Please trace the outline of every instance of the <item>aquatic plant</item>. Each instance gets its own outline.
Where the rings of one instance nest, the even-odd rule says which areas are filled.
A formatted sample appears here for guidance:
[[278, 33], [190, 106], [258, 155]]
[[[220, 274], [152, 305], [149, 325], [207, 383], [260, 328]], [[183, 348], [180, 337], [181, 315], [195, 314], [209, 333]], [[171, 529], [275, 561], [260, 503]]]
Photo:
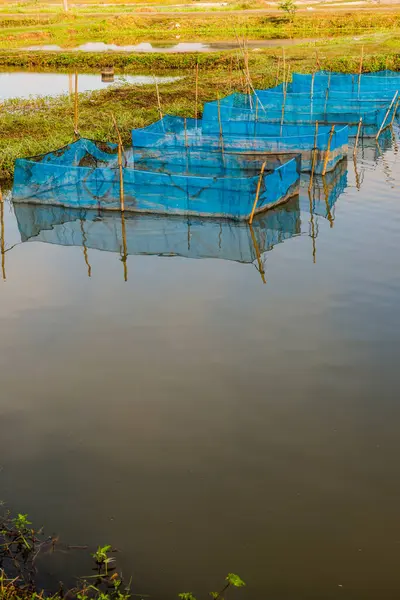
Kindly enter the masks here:
[[[95, 564], [95, 573], [79, 578], [76, 586], [69, 590], [60, 582], [60, 588], [54, 592], [46, 592], [38, 587], [36, 583], [37, 569], [37, 559], [40, 554], [49, 551], [57, 551], [61, 545], [58, 538], [54, 536], [45, 536], [42, 529], [36, 530], [28, 519], [28, 515], [20, 513], [14, 517], [7, 512], [0, 517], [0, 600], [63, 600], [67, 597], [71, 600], [127, 600], [138, 594], [131, 594], [131, 584], [126, 585], [116, 567], [115, 550], [108, 544], [98, 547], [96, 551], [91, 554]], [[237, 574], [229, 573], [226, 578], [226, 583], [220, 592], [213, 592], [209, 594], [216, 600], [223, 600], [225, 592], [231, 587], [241, 587], [246, 585]], [[178, 595], [181, 600], [197, 600], [191, 592], [185, 592]], [[66, 546], [71, 550], [86, 550], [88, 546]]]

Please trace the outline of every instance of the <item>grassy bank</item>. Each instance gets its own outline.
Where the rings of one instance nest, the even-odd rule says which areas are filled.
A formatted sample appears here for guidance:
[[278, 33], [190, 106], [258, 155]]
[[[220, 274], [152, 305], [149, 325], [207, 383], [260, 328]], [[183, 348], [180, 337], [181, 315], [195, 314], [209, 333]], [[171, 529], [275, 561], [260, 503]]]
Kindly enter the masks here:
[[60, 15], [36, 22], [28, 22], [26, 16], [21, 16], [21, 21], [9, 19], [0, 19], [0, 49], [10, 50], [33, 45], [55, 44], [67, 48], [72, 48], [88, 42], [101, 42], [125, 45], [154, 40], [174, 42], [181, 41], [212, 40], [220, 40], [222, 35], [224, 40], [235, 40], [238, 35], [253, 39], [319, 38], [352, 35], [364, 35], [375, 32], [392, 33], [400, 31], [400, 11], [379, 12], [379, 17], [373, 12], [353, 12], [337, 14], [319, 14], [299, 15], [292, 22], [284, 17], [261, 14], [227, 13], [223, 16], [211, 13], [204, 15], [185, 15], [170, 17], [163, 15], [132, 14], [107, 17], [103, 16], [90, 17], [81, 15]]
[[[13, 100], [5, 102], [0, 113], [0, 178], [11, 180], [14, 160], [18, 157], [33, 155], [63, 146], [73, 140], [73, 101], [67, 96], [32, 100]], [[156, 92], [154, 86], [142, 87], [128, 85], [118, 88], [111, 88], [90, 94], [79, 94], [80, 135], [94, 139], [115, 141], [115, 132], [112, 124], [111, 113], [115, 115], [125, 143], [130, 145], [130, 132], [132, 128], [144, 126], [158, 119]], [[218, 56], [218, 63], [201, 67], [199, 79], [199, 103], [205, 102], [229, 93], [233, 90], [243, 91], [242, 75], [229, 54]], [[194, 116], [195, 107], [194, 76], [193, 71], [186, 71], [185, 77], [180, 81], [160, 86], [161, 101], [163, 113], [185, 116]], [[256, 54], [251, 56], [250, 67], [254, 87], [263, 88], [275, 85], [278, 59], [276, 55]], [[359, 53], [340, 55], [333, 48], [321, 59], [321, 66], [344, 72], [358, 71]], [[400, 68], [400, 54], [365, 56], [364, 70], [377, 70], [383, 68]], [[314, 51], [295, 51], [288, 59], [292, 71], [312, 72], [315, 67]], [[191, 59], [195, 65], [195, 56]]]

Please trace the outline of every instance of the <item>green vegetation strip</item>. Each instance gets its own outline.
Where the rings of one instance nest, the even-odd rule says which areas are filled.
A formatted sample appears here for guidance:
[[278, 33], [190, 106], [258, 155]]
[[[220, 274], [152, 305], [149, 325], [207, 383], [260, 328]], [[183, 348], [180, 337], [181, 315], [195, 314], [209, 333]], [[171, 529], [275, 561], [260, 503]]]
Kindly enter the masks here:
[[323, 14], [299, 15], [293, 19], [262, 14], [236, 13], [228, 13], [222, 16], [210, 12], [205, 15], [192, 14], [183, 16], [151, 15], [132, 13], [127, 15], [107, 16], [58, 15], [45, 21], [27, 24], [26, 17], [11, 23], [10, 19], [0, 20], [0, 49], [9, 50], [33, 45], [54, 44], [68, 48], [73, 48], [87, 42], [103, 42], [124, 45], [153, 40], [174, 42], [187, 40], [192, 41], [221, 39], [222, 31], [224, 40], [234, 40], [239, 36], [255, 39], [315, 38], [366, 34], [376, 32], [392, 32], [400, 30], [400, 12], [383, 12], [376, 13], [372, 11], [334, 14]]

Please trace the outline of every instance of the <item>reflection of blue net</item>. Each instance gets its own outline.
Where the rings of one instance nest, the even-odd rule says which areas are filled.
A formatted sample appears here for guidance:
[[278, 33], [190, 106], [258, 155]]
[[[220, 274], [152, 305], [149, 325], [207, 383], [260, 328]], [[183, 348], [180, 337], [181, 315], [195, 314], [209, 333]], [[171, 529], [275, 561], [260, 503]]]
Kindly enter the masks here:
[[[220, 134], [218, 121], [205, 121], [168, 116], [150, 126], [132, 131], [132, 141], [134, 150], [136, 155], [142, 149], [164, 152], [169, 155], [175, 151], [181, 152], [182, 148], [210, 150], [214, 151], [223, 148], [228, 152], [257, 153], [262, 152], [283, 153], [287, 152], [302, 153], [302, 171], [311, 170], [311, 164], [315, 138], [315, 125], [280, 124], [276, 123], [232, 121], [222, 123], [222, 137]], [[347, 153], [348, 137], [348, 127], [337, 127], [330, 143], [330, 150], [326, 167], [329, 171]], [[321, 172], [324, 165], [331, 130], [330, 126], [320, 125], [316, 143], [316, 172]]]
[[400, 79], [399, 75], [394, 76], [371, 74], [360, 74], [362, 75], [337, 73], [317, 72], [314, 76], [314, 82], [312, 74], [305, 74], [293, 73], [292, 80], [291, 90], [295, 92], [310, 91], [312, 86], [315, 89], [322, 87], [332, 90], [344, 91], [353, 93], [376, 92], [387, 92], [392, 91], [394, 93], [400, 89]]
[[289, 93], [283, 109], [283, 100], [267, 100], [265, 105], [259, 96], [235, 93], [218, 102], [205, 103], [203, 115], [204, 128], [208, 133], [212, 132], [217, 133], [222, 125], [223, 132], [225, 132], [225, 122], [230, 129], [232, 123], [240, 122], [251, 123], [255, 126], [260, 123], [279, 123], [304, 125], [313, 124], [317, 121], [324, 124], [349, 125], [349, 132], [351, 136], [356, 134], [360, 116], [363, 120], [363, 135], [375, 136], [385, 117], [388, 106], [388, 102], [367, 101], [363, 103], [356, 100], [344, 103], [344, 107], [334, 102], [329, 105], [317, 99], [311, 103], [310, 98], [303, 100], [296, 99], [292, 101]]
[[[273, 246], [300, 233], [300, 214], [297, 198], [281, 206], [255, 218], [251, 229], [244, 223], [221, 220], [176, 217], [168, 218], [152, 215], [141, 215], [127, 214], [122, 224], [121, 216], [108, 212], [90, 211], [51, 206], [36, 206], [29, 204], [15, 204], [15, 213], [22, 241], [38, 241], [67, 246], [78, 246], [111, 252], [119, 252], [126, 245], [127, 254], [141, 254], [171, 256], [183, 256], [191, 258], [216, 258], [247, 263], [255, 262], [257, 256], [273, 248]], [[123, 225], [125, 229], [125, 242], [122, 231]]]
[[312, 211], [313, 214], [329, 219], [334, 217], [334, 213], [333, 209], [336, 202], [347, 186], [347, 161], [345, 160], [338, 164], [335, 169], [331, 171], [324, 176], [316, 176], [313, 181], [312, 189], [309, 193], [309, 177], [302, 177], [300, 193], [300, 207], [302, 211], [308, 212]]
[[[253, 160], [215, 152], [201, 167], [202, 156], [195, 152], [190, 162], [189, 151], [178, 147], [170, 160], [178, 160], [169, 171], [164, 157], [141, 151], [135, 157], [131, 150], [123, 158], [123, 178], [125, 209], [146, 212], [219, 216], [241, 219], [249, 216], [256, 196], [257, 187], [260, 182], [257, 210], [264, 210], [286, 200], [297, 191], [300, 167], [298, 158], [271, 160], [260, 180], [261, 156]], [[88, 208], [111, 209], [120, 209], [120, 178], [116, 145], [81, 139], [55, 152], [16, 161], [13, 192], [14, 201], [28, 201], [34, 203]], [[223, 166], [226, 159], [228, 166]], [[152, 159], [155, 163], [152, 169]]]

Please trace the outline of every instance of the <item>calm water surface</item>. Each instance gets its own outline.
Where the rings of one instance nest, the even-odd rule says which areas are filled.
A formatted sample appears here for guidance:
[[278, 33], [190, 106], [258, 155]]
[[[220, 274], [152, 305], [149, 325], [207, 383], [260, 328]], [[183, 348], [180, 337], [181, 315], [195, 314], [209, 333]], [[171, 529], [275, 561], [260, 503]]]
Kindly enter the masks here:
[[[0, 281], [1, 306], [0, 495], [14, 510], [28, 512], [34, 522], [73, 544], [113, 543], [121, 552], [118, 559], [125, 575], [133, 573], [134, 590], [160, 599], [176, 597], [177, 592], [191, 590], [200, 594], [217, 587], [228, 571], [238, 572], [249, 584], [239, 598], [372, 600], [398, 597], [400, 589], [399, 372], [400, 340], [400, 164], [396, 145], [375, 160], [375, 150], [367, 149], [359, 156], [356, 181], [352, 160], [340, 184], [344, 189], [329, 211], [319, 190], [311, 216], [306, 191], [279, 215], [254, 226], [267, 280], [263, 285], [250, 236], [237, 235], [228, 228], [180, 222], [174, 233], [165, 222], [128, 219], [128, 279], [125, 283], [118, 233], [121, 225], [53, 213], [46, 219], [5, 202], [5, 245], [5, 267], [6, 281]], [[45, 562], [52, 582], [65, 575], [64, 560], [71, 577], [89, 568], [80, 556], [54, 555]], [[156, 256], [170, 252], [181, 256]]]
[[[70, 74], [54, 73], [16, 72], [0, 72], [0, 100], [4, 100], [14, 98], [28, 98], [32, 96], [55, 96], [74, 92], [74, 76]], [[133, 76], [129, 75], [116, 75], [114, 82], [103, 82], [100, 73], [98, 74], [79, 74], [78, 85], [79, 92], [88, 92], [103, 89], [110, 86], [123, 85], [126, 83], [138, 85], [154, 85], [154, 76], [142, 75]], [[168, 83], [178, 80], [181, 77], [163, 77], [158, 76], [156, 79], [159, 84]]]

